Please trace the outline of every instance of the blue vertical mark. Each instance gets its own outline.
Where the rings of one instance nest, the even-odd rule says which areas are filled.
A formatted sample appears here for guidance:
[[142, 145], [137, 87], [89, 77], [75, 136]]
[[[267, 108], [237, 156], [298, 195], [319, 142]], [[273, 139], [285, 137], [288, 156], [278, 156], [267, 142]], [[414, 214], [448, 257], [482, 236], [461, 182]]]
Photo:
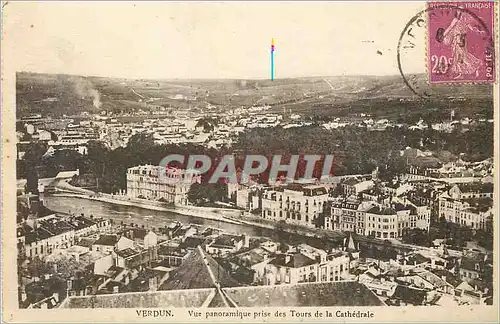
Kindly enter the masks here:
[[274, 50], [271, 50], [271, 80], [274, 81]]

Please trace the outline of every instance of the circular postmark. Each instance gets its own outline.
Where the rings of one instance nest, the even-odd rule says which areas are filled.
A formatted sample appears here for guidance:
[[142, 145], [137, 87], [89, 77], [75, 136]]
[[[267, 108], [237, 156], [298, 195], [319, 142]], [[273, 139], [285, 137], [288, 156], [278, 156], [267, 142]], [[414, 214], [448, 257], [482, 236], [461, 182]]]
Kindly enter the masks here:
[[[438, 84], [445, 83], [448, 90], [453, 84], [476, 83], [491, 83], [495, 82], [494, 49], [493, 36], [491, 32], [491, 28], [493, 21], [493, 9], [480, 12], [476, 9], [471, 9], [461, 4], [431, 4], [411, 18], [404, 28], [399, 39], [397, 51], [397, 61], [399, 70], [404, 82], [414, 94], [424, 99], [439, 94], [443, 88]], [[426, 67], [427, 75], [422, 77], [422, 66]]]

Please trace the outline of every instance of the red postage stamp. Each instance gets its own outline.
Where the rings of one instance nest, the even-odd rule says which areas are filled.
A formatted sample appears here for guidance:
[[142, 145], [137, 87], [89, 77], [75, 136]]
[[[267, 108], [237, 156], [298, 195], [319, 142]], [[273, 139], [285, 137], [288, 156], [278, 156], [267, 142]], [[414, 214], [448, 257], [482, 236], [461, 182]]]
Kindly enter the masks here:
[[429, 83], [453, 82], [495, 82], [495, 63], [494, 12], [494, 1], [468, 1], [466, 2], [428, 2], [428, 47], [427, 52]]

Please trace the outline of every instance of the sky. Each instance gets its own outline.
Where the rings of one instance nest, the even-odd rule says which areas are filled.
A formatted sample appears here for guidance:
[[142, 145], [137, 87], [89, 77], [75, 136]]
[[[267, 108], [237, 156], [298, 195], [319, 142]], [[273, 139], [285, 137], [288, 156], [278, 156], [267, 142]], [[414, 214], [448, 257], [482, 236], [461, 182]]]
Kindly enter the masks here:
[[[275, 38], [275, 78], [286, 77], [349, 75], [385, 75], [398, 74], [396, 55], [399, 37], [407, 22], [425, 6], [423, 2], [348, 2], [322, 2], [306, 3], [294, 2], [174, 3], [148, 2], [138, 3], [128, 2], [10, 2], [4, 11], [4, 34], [16, 71], [23, 71], [134, 78], [270, 78], [270, 39]], [[408, 69], [424, 73], [424, 58], [416, 60]]]

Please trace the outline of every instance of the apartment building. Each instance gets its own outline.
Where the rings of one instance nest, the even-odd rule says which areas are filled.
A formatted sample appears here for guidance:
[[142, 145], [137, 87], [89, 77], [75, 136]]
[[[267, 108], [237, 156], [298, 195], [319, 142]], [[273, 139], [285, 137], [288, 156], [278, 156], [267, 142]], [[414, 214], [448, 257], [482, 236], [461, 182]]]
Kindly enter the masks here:
[[371, 235], [376, 237], [385, 239], [398, 237], [398, 215], [396, 211], [391, 207], [384, 206], [380, 205], [374, 205], [366, 211], [365, 225], [365, 235]]
[[355, 200], [345, 200], [341, 201], [331, 202], [329, 206], [330, 210], [329, 216], [325, 218], [325, 229], [354, 232], [361, 235], [365, 235], [366, 220], [366, 211], [372, 207], [374, 203], [367, 201], [363, 202]]
[[68, 248], [74, 245], [76, 238], [107, 230], [110, 225], [109, 220], [84, 218], [83, 216], [66, 220], [60, 217], [54, 215], [50, 215], [46, 217], [34, 220], [30, 225], [26, 224], [22, 227], [22, 236], [18, 236], [18, 242], [22, 242], [24, 246], [23, 250], [28, 258], [32, 258], [37, 256], [40, 257], [50, 254], [55, 250]]
[[290, 284], [294, 284], [302, 282], [316, 282], [319, 263], [317, 260], [310, 258], [302, 253], [295, 253], [279, 254], [266, 265], [264, 270], [265, 276], [264, 283], [267, 285]]
[[488, 221], [492, 219], [493, 213], [493, 200], [490, 198], [477, 198], [455, 199], [451, 197], [448, 193], [444, 193], [439, 198], [439, 218], [444, 217], [446, 221], [451, 222], [474, 229], [481, 229], [486, 230], [488, 226]]
[[360, 235], [372, 235], [379, 238], [394, 238], [401, 237], [407, 229], [418, 228], [428, 230], [430, 222], [430, 207], [419, 204], [416, 205], [410, 201], [405, 199], [403, 203], [393, 201], [391, 202], [378, 203], [373, 200], [364, 201], [345, 199], [345, 200], [329, 202], [326, 207], [326, 215], [324, 221], [324, 225], [326, 229], [343, 231], [356, 233]]
[[414, 229], [416, 228], [428, 231], [429, 230], [431, 209], [427, 206], [417, 206], [411, 203], [407, 202], [407, 204], [396, 203], [391, 206], [396, 210], [398, 227], [398, 237], [404, 236], [407, 230]]
[[493, 183], [488, 183], [474, 182], [472, 183], [462, 183], [456, 184], [449, 190], [449, 194], [451, 198], [457, 199], [478, 198], [493, 198]]
[[294, 184], [282, 187], [276, 187], [266, 190], [262, 196], [262, 207], [261, 216], [266, 219], [277, 221], [282, 220], [292, 224], [314, 227], [318, 226], [318, 218], [323, 211], [324, 205], [328, 199], [328, 192], [324, 186], [310, 185], [303, 186], [303, 185]]
[[374, 187], [374, 182], [371, 180], [362, 180], [355, 178], [348, 178], [340, 184], [342, 192], [345, 196], [357, 195], [364, 191], [366, 191]]
[[[333, 251], [329, 253], [305, 245], [301, 245], [284, 254], [278, 254], [265, 265], [264, 272], [264, 283], [268, 285], [289, 284], [293, 284], [307, 282], [335, 282], [349, 279], [350, 261], [349, 253], [344, 251]], [[310, 251], [311, 248], [316, 251]]]
[[161, 200], [178, 205], [188, 205], [187, 194], [192, 183], [201, 181], [199, 175], [195, 170], [187, 170], [171, 167], [167, 168], [159, 166], [149, 165], [131, 167], [127, 171], [127, 196], [135, 198], [140, 198], [154, 200]]

